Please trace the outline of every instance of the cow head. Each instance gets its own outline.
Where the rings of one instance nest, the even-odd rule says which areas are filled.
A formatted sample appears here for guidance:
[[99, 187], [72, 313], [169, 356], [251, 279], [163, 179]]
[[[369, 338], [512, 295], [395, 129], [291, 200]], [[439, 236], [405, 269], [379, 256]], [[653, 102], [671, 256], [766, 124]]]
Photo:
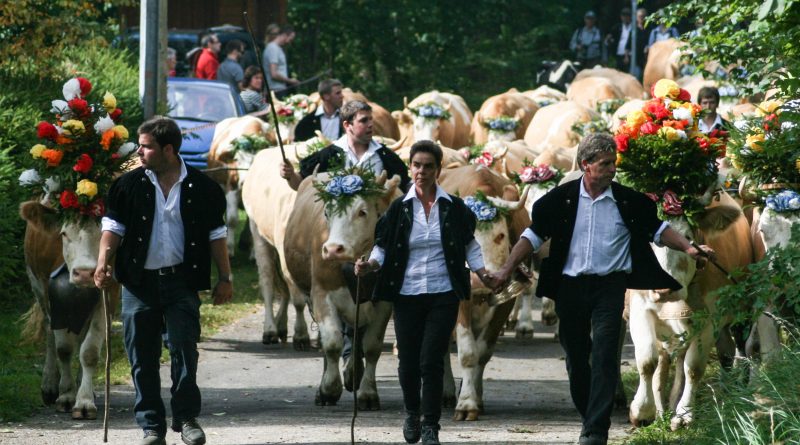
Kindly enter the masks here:
[[60, 223], [57, 213], [53, 210], [37, 202], [30, 201], [22, 204], [20, 208], [20, 216], [36, 229], [46, 232], [52, 232], [60, 230], [62, 243], [62, 253], [70, 275], [70, 283], [80, 287], [94, 287], [93, 275], [97, 265], [97, 261], [101, 231], [99, 222], [95, 219], [83, 218], [79, 220]]
[[[483, 224], [484, 227], [475, 231], [475, 238], [480, 245], [486, 269], [494, 271], [499, 270], [508, 258], [510, 247], [510, 233], [508, 219], [499, 215], [489, 224]], [[522, 198], [519, 195], [515, 186], [509, 185], [504, 186], [502, 197], [486, 196], [492, 205], [499, 209], [503, 209], [509, 212], [513, 212], [521, 208], [524, 204], [528, 193], [529, 187], [524, 190]]]
[[399, 194], [398, 186], [401, 178], [396, 175], [392, 179], [386, 180], [386, 172], [383, 172], [375, 181], [383, 187], [383, 192], [379, 195], [366, 196], [356, 195], [349, 204], [344, 211], [331, 214], [326, 208], [325, 215], [328, 228], [328, 238], [322, 245], [322, 256], [323, 260], [342, 261], [353, 261], [360, 256], [368, 253], [374, 241], [374, 230], [379, 218], [389, 205]]
[[520, 107], [515, 113], [513, 117], [518, 126], [513, 129], [489, 129], [488, 142], [496, 141], [505, 142], [510, 142], [517, 139], [517, 129], [525, 117], [526, 111]]
[[[413, 120], [413, 129], [414, 141], [427, 140], [436, 141], [440, 140], [441, 126], [450, 124], [448, 120], [441, 118], [430, 118], [416, 115]], [[442, 108], [449, 113], [452, 105], [449, 102], [442, 105]]]
[[[655, 291], [662, 297], [669, 295], [671, 300], [680, 299], [685, 301], [688, 297], [688, 287], [697, 272], [696, 263], [688, 254], [679, 251], [673, 250], [665, 246], [658, 247], [653, 245], [654, 252], [661, 267], [677, 281], [681, 284], [682, 288], [678, 291], [664, 290]], [[691, 240], [695, 239], [694, 234], [688, 221], [685, 217], [675, 218], [670, 220], [670, 227], [687, 238]]]

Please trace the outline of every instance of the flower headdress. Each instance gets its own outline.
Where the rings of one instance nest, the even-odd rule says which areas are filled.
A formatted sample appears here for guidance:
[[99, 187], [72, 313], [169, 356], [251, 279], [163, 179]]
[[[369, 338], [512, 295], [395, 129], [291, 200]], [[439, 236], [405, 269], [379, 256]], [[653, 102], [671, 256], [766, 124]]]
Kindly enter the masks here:
[[136, 145], [128, 140], [130, 132], [121, 124], [122, 110], [117, 107], [116, 99], [112, 93], [106, 92], [99, 103], [90, 104], [87, 99], [93, 87], [87, 79], [79, 77], [67, 81], [62, 88], [64, 100], [53, 100], [51, 112], [55, 114], [55, 124], [44, 120], [37, 125], [38, 142], [30, 150], [32, 168], [22, 173], [19, 179], [21, 185], [39, 191], [44, 190], [50, 205], [66, 219], [99, 218], [106, 212], [103, 197], [107, 192], [115, 175], [121, 171], [122, 166], [134, 151]]
[[699, 106], [690, 102], [691, 97], [687, 91], [682, 89], [673, 80], [661, 79], [652, 87], [653, 99], [645, 103], [642, 109], [630, 112], [616, 134], [618, 176], [623, 183], [649, 195], [655, 201], [660, 203], [659, 212], [662, 217], [685, 215], [691, 221], [692, 215], [703, 210], [704, 206], [697, 198], [705, 193], [717, 180], [718, 167], [715, 160], [726, 153], [724, 139], [711, 135], [704, 135], [697, 130], [697, 123], [702, 111]]
[[762, 190], [755, 191], [769, 208], [776, 211], [794, 211], [798, 209], [789, 204], [793, 198], [785, 199], [791, 195], [780, 190], [800, 191], [800, 125], [800, 104], [793, 102], [785, 104], [774, 100], [761, 103], [757, 108], [756, 116], [737, 120], [731, 132], [731, 141], [729, 145], [728, 156], [733, 166], [747, 176], [749, 181], [760, 186]]
[[477, 221], [476, 229], [480, 230], [489, 230], [494, 222], [498, 219], [509, 215], [509, 210], [503, 207], [496, 206], [487, 198], [483, 192], [477, 191], [475, 196], [468, 196], [464, 199], [464, 203], [475, 214]]
[[489, 131], [504, 132], [512, 132], [516, 130], [519, 125], [519, 120], [513, 117], [505, 116], [500, 116], [495, 118], [489, 119], [482, 122], [485, 127], [489, 129]]
[[328, 181], [314, 181], [313, 185], [317, 191], [317, 200], [322, 201], [325, 207], [326, 213], [330, 216], [344, 213], [357, 196], [367, 197], [379, 195], [384, 192], [384, 187], [378, 183], [374, 174], [371, 170], [366, 170], [356, 167], [331, 171]]
[[409, 109], [414, 115], [428, 119], [450, 119], [451, 115], [441, 104], [432, 101]]
[[559, 169], [548, 164], [541, 164], [534, 166], [527, 158], [523, 160], [523, 166], [519, 173], [513, 173], [510, 179], [521, 187], [525, 185], [530, 184], [540, 188], [551, 188], [557, 185], [564, 176], [563, 172]]
[[237, 151], [241, 151], [249, 153], [256, 153], [261, 150], [270, 146], [269, 142], [263, 135], [257, 134], [247, 134], [234, 139], [231, 143], [234, 153]]

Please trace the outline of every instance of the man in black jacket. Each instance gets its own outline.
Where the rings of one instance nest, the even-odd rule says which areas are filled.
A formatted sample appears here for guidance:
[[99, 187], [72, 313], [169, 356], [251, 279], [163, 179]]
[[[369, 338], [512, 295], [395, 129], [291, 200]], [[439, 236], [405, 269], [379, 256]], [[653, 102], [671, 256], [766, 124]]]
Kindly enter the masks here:
[[[649, 243], [654, 242], [683, 252], [698, 261], [705, 261], [702, 252], [693, 247], [685, 237], [658, 219], [655, 204], [643, 194], [611, 181], [615, 175], [616, 145], [611, 135], [594, 133], [583, 139], [578, 148], [578, 163], [584, 173], [581, 178], [556, 187], [534, 204], [531, 217], [532, 223], [513, 248], [508, 260], [494, 276], [500, 282], [507, 282], [516, 266], [547, 239], [551, 240], [549, 257], [542, 262], [536, 295], [555, 298], [561, 344], [565, 351], [572, 399], [583, 420], [583, 428], [580, 439], [580, 445], [606, 445], [615, 388], [619, 378], [617, 354], [625, 289], [679, 289], [680, 285], [660, 267]], [[701, 246], [706, 252], [714, 254], [708, 247]]]
[[171, 360], [172, 384], [171, 390], [172, 430], [181, 433], [182, 441], [189, 445], [205, 444], [205, 436], [196, 419], [200, 412], [201, 396], [196, 381], [198, 359], [197, 344], [200, 336], [199, 299], [197, 292], [210, 288], [210, 265], [212, 258], [218, 270], [218, 281], [213, 290], [214, 304], [227, 303], [232, 297], [231, 271], [226, 248], [226, 227], [223, 219], [226, 203], [222, 189], [205, 175], [184, 163], [179, 156], [182, 134], [177, 124], [169, 118], [155, 117], [138, 128], [139, 157], [143, 166], [119, 177], [112, 185], [106, 200], [107, 214], [103, 219], [98, 266], [94, 274], [96, 286], [105, 288], [112, 279], [112, 259], [114, 276], [123, 286], [121, 312], [125, 344], [136, 394], [134, 409], [137, 422], [144, 431], [143, 445], [165, 445], [166, 426], [165, 409], [160, 394], [159, 364], [162, 334], [165, 329]]
[[318, 85], [318, 89], [322, 102], [317, 108], [313, 114], [308, 114], [300, 120], [295, 129], [295, 142], [305, 141], [315, 136], [315, 131], [320, 131], [327, 139], [332, 141], [340, 138], [344, 133], [340, 111], [343, 101], [343, 84], [337, 79], [328, 79], [321, 81]]

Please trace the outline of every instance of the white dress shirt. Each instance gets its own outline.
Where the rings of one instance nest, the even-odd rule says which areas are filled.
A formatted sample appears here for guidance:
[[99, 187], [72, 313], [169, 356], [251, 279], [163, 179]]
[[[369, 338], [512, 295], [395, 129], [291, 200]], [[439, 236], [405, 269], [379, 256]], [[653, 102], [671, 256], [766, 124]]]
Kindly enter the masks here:
[[[610, 186], [594, 200], [588, 193], [581, 177], [577, 215], [567, 258], [562, 273], [571, 276], [594, 274], [603, 276], [613, 272], [623, 271], [629, 273], [632, 269], [630, 250], [630, 234], [621, 217]], [[539, 249], [544, 241], [529, 228], [521, 235], [529, 241], [535, 250]], [[669, 226], [665, 221], [655, 234], [653, 242], [659, 245], [662, 232]]]
[[621, 33], [619, 37], [619, 40], [616, 52], [617, 56], [625, 56], [625, 51], [632, 27], [632, 23], [625, 24], [623, 23], [621, 27]]
[[384, 171], [384, 166], [377, 152], [381, 145], [375, 141], [371, 140], [367, 150], [360, 159], [356, 155], [354, 150], [350, 147], [347, 134], [336, 140], [333, 144], [341, 148], [345, 154], [345, 168], [358, 167], [372, 170], [377, 177]]
[[723, 123], [721, 118], [719, 114], [717, 114], [715, 119], [711, 126], [709, 126], [705, 123], [704, 119], [698, 119], [698, 131], [704, 134], [708, 134], [713, 130], [715, 126], [719, 125], [721, 129]]
[[[181, 172], [178, 180], [165, 197], [155, 173], [147, 168], [144, 173], [155, 187], [155, 198], [156, 206], [146, 260], [143, 268], [150, 270], [176, 265], [183, 262], [184, 248], [184, 229], [180, 207], [181, 185], [187, 175], [187, 168], [181, 159]], [[107, 217], [102, 217], [102, 231], [110, 231], [124, 238], [126, 230], [124, 224]], [[227, 233], [227, 227], [223, 225], [211, 231], [209, 235], [210, 241], [226, 237]]]
[[[451, 198], [441, 187], [437, 185], [435, 201], [427, 218], [423, 206], [416, 192], [416, 188], [412, 187], [404, 197], [404, 201], [412, 200], [413, 214], [413, 221], [409, 239], [409, 256], [400, 293], [402, 295], [413, 295], [448, 292], [453, 289], [447, 269], [443, 246], [442, 245], [438, 203], [442, 198], [452, 202]], [[471, 271], [477, 271], [484, 267], [480, 246], [474, 238], [466, 247], [466, 259]], [[381, 266], [385, 258], [385, 250], [376, 245], [371, 252], [370, 260], [375, 259]]]
[[333, 114], [329, 116], [324, 111], [324, 106], [322, 105], [317, 107], [315, 114], [320, 117], [320, 125], [322, 134], [329, 140], [333, 141], [339, 138], [339, 132], [341, 125], [340, 110], [335, 110]]

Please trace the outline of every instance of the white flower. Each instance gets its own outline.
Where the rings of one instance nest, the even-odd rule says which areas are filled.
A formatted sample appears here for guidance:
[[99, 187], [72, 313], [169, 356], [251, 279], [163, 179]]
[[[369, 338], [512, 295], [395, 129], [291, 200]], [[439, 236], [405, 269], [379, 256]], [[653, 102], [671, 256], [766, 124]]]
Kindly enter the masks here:
[[80, 82], [75, 78], [68, 80], [63, 86], [62, 91], [64, 96], [65, 100], [69, 101], [75, 98], [79, 98], [81, 93]]
[[736, 128], [740, 131], [746, 131], [749, 127], [749, 123], [745, 120], [739, 119], [741, 120], [736, 120], [733, 124], [735, 128]]
[[681, 130], [677, 130], [676, 132], [681, 139], [687, 139], [687, 135], [685, 131]]
[[22, 186], [29, 186], [37, 184], [41, 182], [41, 177], [35, 169], [30, 169], [23, 171], [19, 177], [19, 184]]
[[126, 142], [118, 149], [118, 153], [120, 157], [125, 157], [136, 149], [136, 144], [135, 144], [131, 142]]
[[490, 221], [494, 219], [497, 213], [496, 209], [487, 205], [483, 205], [480, 209], [477, 215], [477, 219], [483, 221]]
[[693, 124], [693, 119], [691, 111], [686, 108], [681, 107], [673, 110], [673, 115], [676, 120], [687, 120], [690, 126]]
[[44, 187], [45, 191], [49, 193], [53, 193], [61, 190], [61, 185], [59, 181], [53, 177], [49, 177], [45, 182]]
[[795, 197], [795, 198], [789, 200], [788, 205], [789, 209], [796, 210], [800, 209], [800, 198]]
[[64, 114], [70, 111], [67, 102], [63, 100], [54, 100], [50, 103], [52, 107], [50, 111], [55, 114]]
[[789, 121], [785, 121], [781, 123], [781, 129], [785, 131], [791, 130], [797, 126], [797, 123]]
[[362, 189], [364, 184], [363, 180], [360, 176], [356, 175], [346, 175], [341, 180], [341, 190], [343, 194], [348, 195], [352, 195], [356, 193]]
[[112, 129], [116, 125], [107, 113], [105, 116], [100, 118], [94, 125], [94, 128], [97, 134], [102, 134], [108, 130]]

